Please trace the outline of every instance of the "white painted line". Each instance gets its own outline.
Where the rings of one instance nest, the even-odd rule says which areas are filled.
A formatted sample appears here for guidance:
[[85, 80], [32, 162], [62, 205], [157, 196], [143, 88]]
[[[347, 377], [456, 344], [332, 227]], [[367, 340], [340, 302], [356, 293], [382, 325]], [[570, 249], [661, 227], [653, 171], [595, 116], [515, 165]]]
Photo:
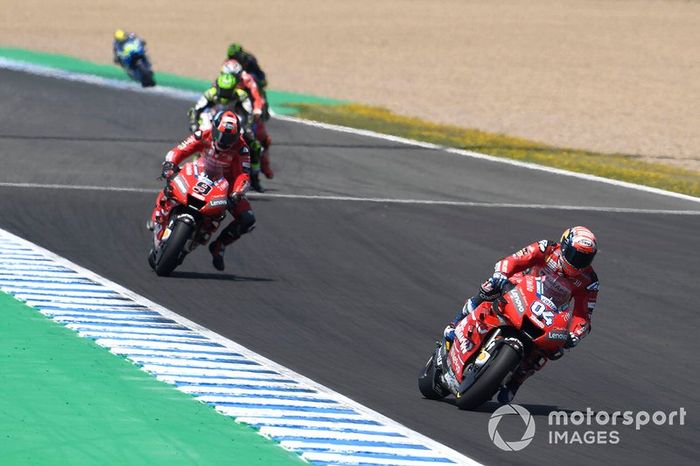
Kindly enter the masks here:
[[16, 293], [15, 296], [20, 299], [25, 301], [40, 302], [44, 304], [52, 303], [73, 304], [88, 305], [88, 304], [125, 306], [129, 302], [116, 298], [103, 298], [94, 295], [86, 297], [75, 297], [53, 296], [49, 296], [38, 294], [34, 294]]
[[0, 182], [0, 187], [22, 188], [37, 189], [48, 189], [71, 190], [84, 190], [97, 191], [120, 192], [149, 193], [156, 193], [160, 190], [152, 188], [133, 188], [125, 187], [103, 186], [79, 185], [50, 184], [38, 183], [26, 183], [4, 182]]
[[[133, 347], [170, 350], [187, 350], [195, 352], [203, 352], [216, 353], [222, 351], [222, 347], [206, 346], [183, 342], [174, 342], [152, 341], [121, 339], [101, 338], [97, 340], [98, 344], [109, 348], [118, 347]], [[165, 316], [163, 317], [172, 318], [169, 316]], [[176, 319], [171, 319], [176, 321]]]
[[202, 93], [160, 86], [145, 88], [141, 87], [141, 85], [131, 81], [125, 81], [74, 72], [66, 71], [55, 68], [0, 57], [0, 68], [24, 72], [47, 77], [90, 84], [114, 89], [125, 90], [146, 94], [155, 95], [159, 95], [167, 97], [195, 101]]
[[[383, 442], [388, 442], [406, 445], [419, 445], [421, 444], [409, 438], [384, 435], [380, 435], [346, 432], [336, 432], [334, 433], [321, 430], [315, 430], [308, 433], [308, 438], [315, 439], [327, 438], [344, 439], [351, 439], [364, 441]], [[285, 427], [261, 427], [260, 431], [263, 435], [267, 435], [273, 437], [289, 437], [298, 435], [298, 430]], [[426, 453], [430, 453], [426, 449]], [[430, 456], [434, 456], [433, 452]]]
[[356, 430], [368, 432], [389, 433], [393, 432], [392, 429], [382, 425], [359, 425], [355, 423], [335, 421], [324, 421], [301, 419], [292, 419], [268, 417], [240, 417], [236, 421], [257, 426], [294, 426], [316, 428], [326, 430], [347, 430], [352, 431]]
[[324, 398], [325, 395], [318, 393], [292, 392], [281, 391], [276, 387], [267, 389], [249, 388], [234, 388], [218, 387], [184, 386], [179, 388], [181, 391], [192, 394], [217, 396], [230, 395], [234, 398], [241, 395], [256, 395], [262, 397], [274, 397], [278, 396], [308, 398]]
[[14, 290], [19, 289], [25, 289], [33, 291], [46, 290], [65, 290], [69, 291], [74, 290], [88, 292], [102, 291], [106, 289], [98, 285], [82, 283], [50, 283], [43, 281], [24, 281], [20, 282], [11, 280], [0, 280], [0, 287]]
[[[149, 300], [40, 247], [0, 229], [0, 253], [13, 250], [20, 246], [31, 251], [26, 259], [29, 263], [39, 257], [50, 259], [54, 264], [75, 272], [93, 292], [101, 289], [132, 301], [134, 309], [122, 313], [123, 306], [104, 304], [78, 303], [50, 302], [42, 299], [32, 301], [42, 313], [53, 314], [83, 336], [95, 339], [96, 343], [126, 357], [160, 380], [175, 384], [183, 391], [193, 394], [196, 399], [213, 405], [217, 411], [233, 417], [268, 418], [292, 417], [296, 421], [339, 423], [334, 429], [321, 430], [321, 426], [302, 422], [264, 426], [266, 435], [279, 442], [294, 441], [288, 448], [305, 458], [320, 444], [348, 444], [347, 449], [332, 447], [329, 462], [346, 465], [359, 459], [376, 464], [421, 464], [426, 461], [478, 465], [475, 461], [362, 405], [245, 348]], [[3, 279], [0, 285], [3, 290], [18, 289], [20, 294], [31, 295], [57, 286], [54, 276], [43, 276], [24, 283], [21, 277]], [[138, 315], [140, 311], [145, 319], [153, 318], [152, 325], [141, 320], [119, 319], [123, 315]], [[157, 318], [171, 320], [177, 327], [159, 324]], [[96, 308], [92, 310], [63, 309], [62, 306]], [[60, 287], [56, 293], [75, 291]], [[362, 427], [381, 425], [385, 430]], [[99, 319], [101, 315], [116, 319]], [[58, 284], [67, 287], [77, 284]]]
[[428, 460], [424, 461], [394, 458], [369, 458], [365, 456], [349, 456], [339, 453], [324, 453], [310, 452], [300, 455], [305, 459], [311, 461], [318, 461], [323, 463], [338, 464], [366, 464], [400, 466], [435, 466], [441, 464], [432, 460]]
[[[586, 174], [493, 156], [477, 152], [443, 146], [385, 134], [367, 130], [363, 130], [293, 117], [281, 115], [273, 113], [273, 118], [283, 121], [296, 123], [327, 130], [351, 134], [445, 152], [455, 155], [528, 169], [591, 181], [683, 200], [700, 203], [700, 198], [642, 185]], [[56, 78], [87, 83], [100, 86], [193, 101], [199, 97], [200, 93], [159, 86], [152, 88], [142, 88], [137, 84], [133, 83], [66, 71], [4, 58], [0, 58], [0, 68], [15, 70]]]
[[57, 320], [64, 317], [67, 318], [83, 318], [88, 319], [95, 318], [99, 319], [100, 318], [106, 319], [108, 317], [112, 319], [127, 319], [131, 321], [144, 322], [153, 321], [154, 316], [144, 315], [144, 313], [127, 313], [125, 312], [106, 314], [102, 312], [80, 311], [74, 311], [52, 310], [43, 309], [39, 312], [49, 317], [54, 318]]
[[124, 306], [123, 302], [115, 307], [114, 305], [104, 305], [96, 302], [94, 303], [82, 304], [75, 302], [72, 303], [62, 302], [58, 300], [52, 301], [48, 304], [43, 300], [28, 300], [27, 304], [35, 307], [41, 305], [50, 305], [51, 308], [56, 310], [61, 309], [77, 311], [82, 310], [122, 312], [137, 311], [142, 310], [144, 308], [133, 303], [128, 306]]
[[292, 122], [323, 129], [369, 137], [433, 150], [446, 152], [452, 154], [497, 163], [509, 165], [531, 170], [541, 171], [549, 173], [592, 181], [655, 194], [700, 203], [700, 198], [642, 185], [581, 173], [510, 159], [493, 156], [477, 152], [454, 148], [375, 132], [367, 130], [362, 130], [283, 115], [275, 115], [275, 118], [284, 121]]
[[[128, 325], [137, 325], [143, 328], [181, 328], [180, 324], [174, 323], [167, 323], [138, 320], [114, 320], [102, 319], [98, 317], [72, 316], [64, 316], [52, 316], [53, 320], [67, 324], [73, 324], [77, 325], [84, 324], [93, 324]], [[135, 360], [137, 359], [130, 356], [130, 359]], [[75, 328], [68, 325], [65, 325], [70, 328]]]
[[[250, 193], [246, 196], [252, 199], [272, 198], [310, 200], [337, 201], [374, 203], [389, 204], [428, 205], [481, 208], [516, 209], [547, 210], [580, 211], [593, 212], [622, 213], [662, 215], [683, 215], [696, 216], [700, 215], [700, 210], [648, 209], [595, 206], [501, 203], [442, 200], [408, 199], [361, 197], [328, 195], [314, 195], [267, 193]], [[0, 182], [0, 187], [13, 187], [43, 189], [57, 189], [103, 191], [147, 193], [156, 193], [160, 190], [147, 188], [128, 188], [104, 186], [69, 185], [27, 183], [16, 183]]]
[[[173, 384], [193, 384], [200, 385], [211, 384], [213, 385], [250, 384], [249, 377], [241, 378], [232, 377], [224, 378], [209, 377], [205, 378], [193, 376], [167, 375], [158, 375], [156, 378], [165, 382]], [[273, 377], [266, 375], [264, 385], [273, 385], [281, 389], [297, 387], [300, 386], [295, 382], [287, 382], [285, 378], [278, 376]], [[262, 384], [255, 384], [262, 386]]]
[[[299, 400], [278, 399], [265, 396], [253, 397], [245, 399], [245, 403], [255, 404], [259, 406], [270, 407], [281, 406], [305, 408], [325, 408], [332, 409], [341, 407], [338, 403], [322, 402]], [[241, 403], [242, 399], [236, 396], [214, 395], [204, 395], [196, 397], [199, 400], [208, 403], [214, 404], [237, 403]]]
[[[237, 418], [242, 417], [262, 417], [269, 418], [280, 416], [296, 417], [306, 415], [310, 417], [327, 419], [332, 420], [339, 419], [347, 422], [352, 420], [361, 421], [363, 418], [362, 414], [356, 412], [350, 413], [305, 412], [296, 410], [271, 409], [256, 407], [243, 407], [215, 406], [216, 410], [223, 414]], [[474, 463], [464, 463], [467, 464], [476, 464]], [[359, 426], [364, 424], [356, 424]]]
[[88, 331], [78, 331], [78, 334], [82, 336], [99, 340], [102, 339], [127, 339], [143, 341], [147, 341], [183, 343], [192, 343], [201, 342], [203, 339], [179, 335], [152, 335], [141, 333], [135, 331], [131, 332], [120, 332], [98, 331]]
[[[387, 455], [397, 455], [397, 449], [392, 447], [374, 446], [371, 443], [358, 446], [350, 444], [326, 443], [322, 441], [316, 442], [312, 442], [290, 441], [284, 440], [279, 443], [285, 448], [300, 451], [309, 450], [324, 451], [330, 453], [377, 453]], [[429, 460], [436, 458], [434, 454], [432, 455], [427, 451], [412, 448], [408, 445], [404, 445], [403, 448], [406, 454], [409, 454], [414, 457]]]
[[195, 368], [179, 367], [174, 365], [170, 366], [166, 366], [155, 364], [144, 364], [143, 367], [146, 371], [155, 373], [159, 375], [175, 375], [200, 377], [204, 376], [209, 377], [234, 377], [243, 379], [246, 378], [260, 378], [261, 374], [270, 375], [269, 372], [259, 366], [248, 366], [242, 367], [237, 370], [216, 369], [210, 368]]
[[241, 357], [234, 354], [214, 354], [190, 351], [188, 352], [156, 351], [150, 349], [132, 348], [121, 347], [117, 346], [110, 349], [112, 353], [128, 356], [130, 359], [135, 360], [142, 356], [165, 357], [173, 359], [187, 359], [206, 360], [229, 361], [235, 362], [241, 359]]
[[184, 366], [193, 368], [210, 369], [214, 370], [219, 369], [227, 369], [232, 370], [254, 368], [260, 368], [260, 366], [246, 363], [248, 361], [241, 358], [237, 360], [227, 361], [216, 360], [215, 362], [203, 360], [196, 360], [177, 358], [153, 356], [149, 356], [129, 355], [129, 359], [147, 365], [164, 365], [168, 367]]

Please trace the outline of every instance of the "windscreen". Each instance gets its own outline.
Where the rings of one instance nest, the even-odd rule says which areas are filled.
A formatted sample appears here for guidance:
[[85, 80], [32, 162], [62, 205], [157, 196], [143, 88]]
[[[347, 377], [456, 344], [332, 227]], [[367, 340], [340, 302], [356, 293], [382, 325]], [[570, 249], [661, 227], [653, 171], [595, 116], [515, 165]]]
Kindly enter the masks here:
[[571, 293], [570, 284], [563, 278], [557, 274], [547, 272], [537, 278], [537, 295], [549, 310], [557, 312], [568, 310], [571, 299]]

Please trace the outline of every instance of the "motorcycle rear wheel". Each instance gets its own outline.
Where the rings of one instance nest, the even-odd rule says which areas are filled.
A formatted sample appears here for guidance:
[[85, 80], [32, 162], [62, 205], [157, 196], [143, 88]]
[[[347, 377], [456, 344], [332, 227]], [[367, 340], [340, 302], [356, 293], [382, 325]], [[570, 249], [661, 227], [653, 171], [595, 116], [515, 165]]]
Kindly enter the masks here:
[[505, 377], [519, 365], [521, 361], [521, 356], [518, 351], [508, 344], [503, 344], [498, 352], [483, 370], [483, 372], [466, 392], [456, 399], [456, 404], [459, 409], [468, 410], [475, 409], [490, 399], [500, 386]]
[[171, 233], [167, 240], [160, 245], [161, 251], [157, 261], [155, 263], [154, 269], [157, 275], [162, 276], [168, 276], [181, 262], [181, 255], [185, 254], [183, 251], [186, 241], [192, 236], [193, 226], [183, 221], [176, 221]]

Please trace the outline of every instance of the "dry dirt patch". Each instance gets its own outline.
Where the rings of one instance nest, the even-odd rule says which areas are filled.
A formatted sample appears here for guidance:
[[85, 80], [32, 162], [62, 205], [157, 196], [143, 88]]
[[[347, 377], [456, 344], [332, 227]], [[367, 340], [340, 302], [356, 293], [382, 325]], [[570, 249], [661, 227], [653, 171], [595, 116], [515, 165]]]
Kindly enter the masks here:
[[216, 72], [228, 42], [236, 39], [255, 52], [269, 74], [272, 88], [316, 94], [388, 107], [393, 111], [446, 123], [521, 136], [552, 144], [602, 151], [642, 154], [655, 161], [664, 160], [700, 170], [700, 13], [700, 2], [677, 0], [502, 0], [498, 2], [455, 0], [260, 0], [244, 5], [239, 2], [150, 1], [0, 0], [0, 44], [70, 54], [104, 63], [110, 62], [111, 31], [118, 26], [136, 31], [146, 38], [156, 69], [205, 78]]

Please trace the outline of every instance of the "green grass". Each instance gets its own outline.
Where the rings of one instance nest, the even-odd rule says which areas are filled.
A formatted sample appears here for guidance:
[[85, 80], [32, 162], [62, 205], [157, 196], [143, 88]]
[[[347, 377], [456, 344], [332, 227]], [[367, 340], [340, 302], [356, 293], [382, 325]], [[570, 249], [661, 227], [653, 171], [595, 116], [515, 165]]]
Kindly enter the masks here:
[[327, 105], [319, 104], [291, 104], [299, 117], [334, 124], [373, 131], [487, 154], [532, 163], [634, 183], [700, 197], [700, 172], [692, 171], [663, 164], [644, 162], [636, 156], [623, 154], [610, 154], [550, 146], [525, 139], [454, 126], [437, 124], [410, 117], [397, 115], [383, 108], [354, 104]]

